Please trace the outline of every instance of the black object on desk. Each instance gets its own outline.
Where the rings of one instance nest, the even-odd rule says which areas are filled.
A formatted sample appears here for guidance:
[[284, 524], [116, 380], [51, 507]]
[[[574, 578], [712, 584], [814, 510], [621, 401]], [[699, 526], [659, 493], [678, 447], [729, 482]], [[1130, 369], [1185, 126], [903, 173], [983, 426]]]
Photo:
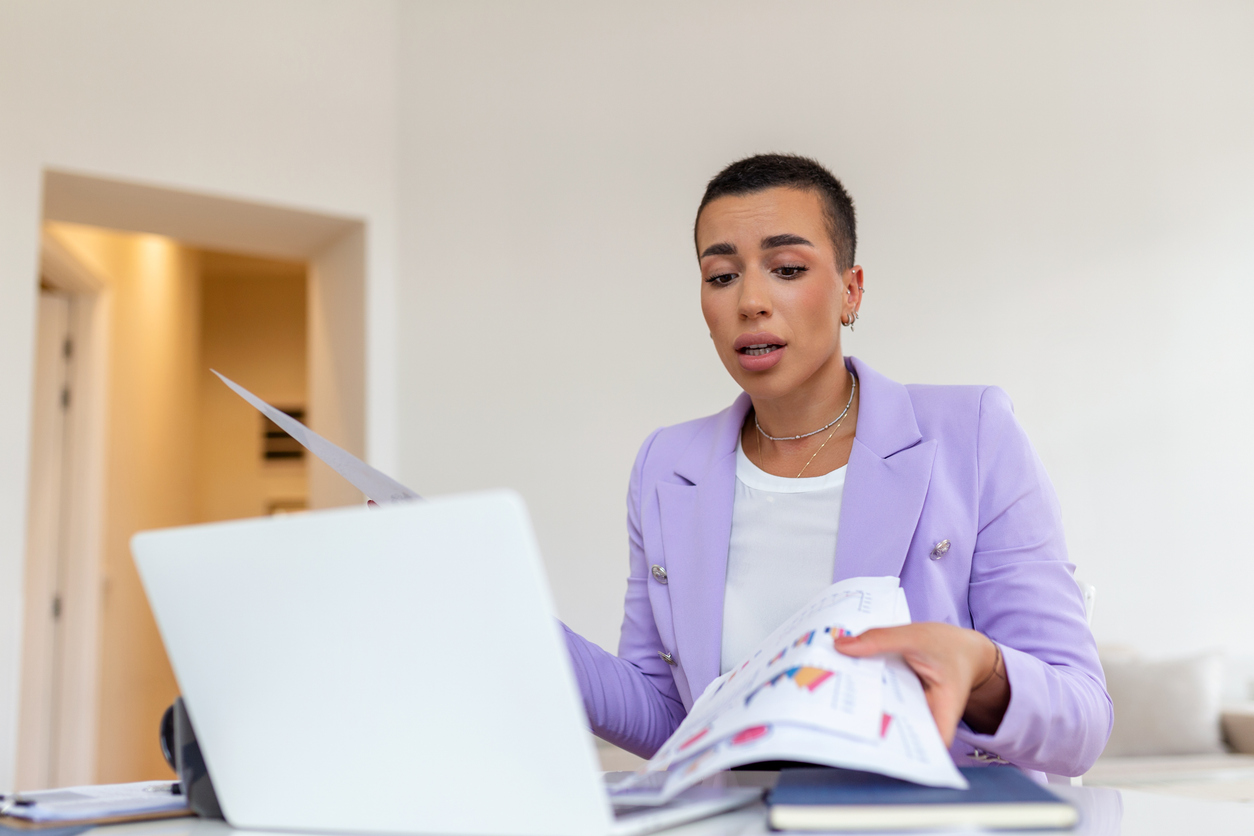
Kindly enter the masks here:
[[209, 773], [198, 743], [184, 700], [181, 696], [165, 711], [161, 721], [160, 738], [163, 755], [178, 777], [182, 794], [187, 797], [189, 806], [193, 813], [203, 818], [224, 819]]

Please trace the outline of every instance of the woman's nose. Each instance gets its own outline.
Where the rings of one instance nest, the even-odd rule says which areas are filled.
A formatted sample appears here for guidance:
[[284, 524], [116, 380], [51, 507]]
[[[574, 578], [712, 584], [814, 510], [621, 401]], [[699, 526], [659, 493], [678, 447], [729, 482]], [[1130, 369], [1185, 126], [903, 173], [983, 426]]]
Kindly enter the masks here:
[[769, 286], [766, 278], [756, 271], [750, 271], [742, 275], [738, 313], [744, 318], [751, 319], [771, 315], [771, 306], [769, 292]]

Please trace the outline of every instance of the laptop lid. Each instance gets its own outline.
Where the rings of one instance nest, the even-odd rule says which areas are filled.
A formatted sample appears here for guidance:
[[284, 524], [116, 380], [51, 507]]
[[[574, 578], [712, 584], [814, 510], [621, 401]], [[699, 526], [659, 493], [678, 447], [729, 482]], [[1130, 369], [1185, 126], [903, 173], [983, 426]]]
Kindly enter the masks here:
[[140, 533], [131, 541], [134, 557], [227, 819], [237, 827], [295, 830], [557, 836], [609, 832], [611, 813], [525, 506], [516, 493], [497, 491], [373, 509], [347, 509]]

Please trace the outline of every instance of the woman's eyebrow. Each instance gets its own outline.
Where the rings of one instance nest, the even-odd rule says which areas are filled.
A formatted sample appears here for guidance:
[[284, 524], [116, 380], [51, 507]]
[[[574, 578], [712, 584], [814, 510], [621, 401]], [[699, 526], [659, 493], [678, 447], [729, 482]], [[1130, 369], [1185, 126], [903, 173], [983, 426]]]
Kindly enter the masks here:
[[[767, 237], [761, 240], [761, 248], [765, 250], [787, 246], [814, 246], [807, 238], [791, 233], [785, 233]], [[734, 244], [727, 242], [720, 242], [707, 247], [701, 254], [701, 258], [714, 255], [734, 255], [738, 253]]]
[[775, 235], [762, 239], [761, 244], [762, 249], [770, 249], [787, 246], [793, 246], [800, 245], [813, 247], [812, 242], [798, 235], [788, 233]]
[[713, 255], [734, 255], [738, 252], [733, 244], [726, 242], [714, 244], [706, 248], [701, 254], [701, 258]]

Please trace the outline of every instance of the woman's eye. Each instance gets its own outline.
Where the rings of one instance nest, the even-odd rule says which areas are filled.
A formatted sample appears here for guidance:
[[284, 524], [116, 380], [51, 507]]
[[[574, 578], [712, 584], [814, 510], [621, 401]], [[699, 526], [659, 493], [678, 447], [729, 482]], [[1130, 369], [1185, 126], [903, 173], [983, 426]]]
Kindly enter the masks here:
[[807, 267], [799, 265], [786, 265], [775, 269], [777, 270], [773, 271], [782, 278], [794, 278], [800, 276], [809, 269]]
[[728, 284], [736, 278], [737, 274], [731, 273], [709, 276], [705, 281], [708, 283], [718, 286], [724, 286]]

